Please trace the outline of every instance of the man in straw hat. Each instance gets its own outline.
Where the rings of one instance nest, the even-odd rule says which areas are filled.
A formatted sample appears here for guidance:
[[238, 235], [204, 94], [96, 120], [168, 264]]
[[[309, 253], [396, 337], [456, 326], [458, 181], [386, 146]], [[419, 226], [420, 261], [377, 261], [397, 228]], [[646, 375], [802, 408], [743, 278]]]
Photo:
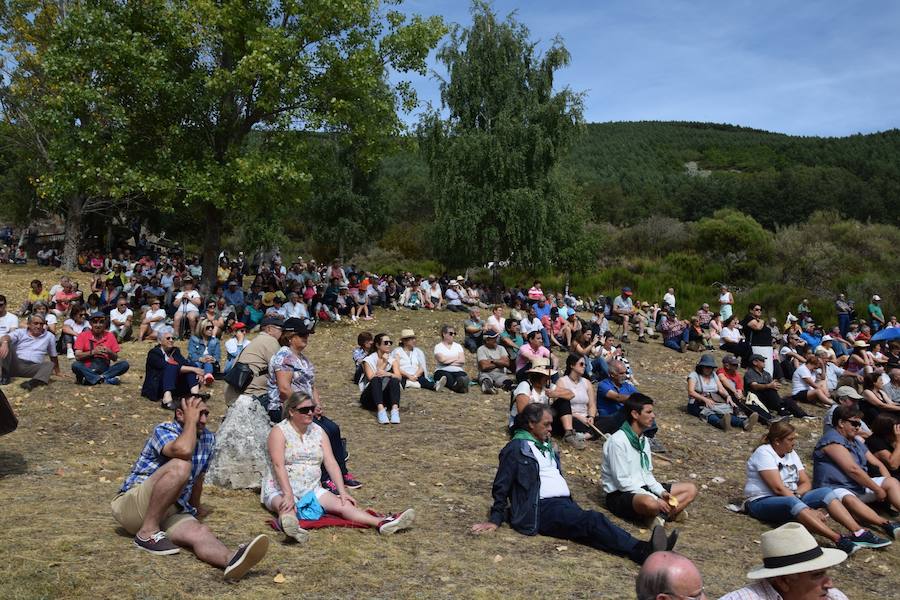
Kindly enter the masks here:
[[800, 600], [823, 597], [832, 600], [846, 600], [847, 596], [833, 586], [833, 580], [827, 573], [827, 569], [843, 562], [849, 556], [841, 550], [820, 547], [810, 533], [799, 523], [791, 522], [761, 535], [763, 564], [753, 569], [747, 574], [747, 578], [756, 581], [750, 585], [727, 594], [719, 600]]
[[446, 377], [441, 377], [434, 381], [427, 378], [427, 365], [425, 356], [421, 349], [416, 347], [417, 338], [413, 329], [401, 329], [400, 344], [392, 351], [391, 356], [398, 363], [402, 377], [401, 384], [403, 388], [418, 389], [423, 389], [440, 392], [446, 383]]
[[550, 441], [553, 419], [549, 406], [533, 401], [517, 414], [513, 438], [500, 452], [500, 463], [492, 486], [493, 502], [488, 521], [472, 525], [472, 532], [478, 534], [493, 532], [506, 520], [514, 530], [525, 535], [543, 535], [569, 540], [623, 556], [641, 564], [655, 551], [672, 550], [678, 538], [677, 530], [667, 538], [663, 527], [655, 527], [649, 541], [640, 541], [611, 522], [603, 513], [581, 509], [571, 497], [569, 488], [561, 472], [560, 457]]

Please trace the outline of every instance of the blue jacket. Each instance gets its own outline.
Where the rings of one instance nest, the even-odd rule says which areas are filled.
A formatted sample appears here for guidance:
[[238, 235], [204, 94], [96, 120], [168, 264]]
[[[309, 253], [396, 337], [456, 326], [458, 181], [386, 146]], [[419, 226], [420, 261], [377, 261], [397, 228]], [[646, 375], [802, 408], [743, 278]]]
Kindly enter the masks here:
[[[493, 504], [490, 513], [489, 520], [499, 527], [505, 520], [509, 522], [511, 527], [520, 533], [527, 535], [535, 535], [538, 531], [538, 508], [540, 485], [539, 466], [525, 440], [511, 440], [499, 453], [499, 466], [492, 487]], [[561, 470], [559, 455], [556, 455], [557, 467]]]
[[214, 359], [214, 366], [216, 371], [218, 371], [221, 358], [221, 349], [220, 340], [215, 337], [211, 337], [206, 344], [199, 336], [191, 336], [188, 345], [188, 360], [199, 365], [200, 358], [204, 355], [204, 350], [208, 348], [208, 352]]

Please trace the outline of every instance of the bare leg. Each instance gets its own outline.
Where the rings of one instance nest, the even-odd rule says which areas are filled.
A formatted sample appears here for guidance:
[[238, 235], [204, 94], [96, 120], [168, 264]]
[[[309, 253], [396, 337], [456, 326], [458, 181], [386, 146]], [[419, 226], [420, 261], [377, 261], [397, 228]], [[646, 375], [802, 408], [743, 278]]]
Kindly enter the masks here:
[[320, 503], [326, 512], [337, 515], [352, 521], [376, 527], [382, 520], [352, 505], [348, 501], [342, 504], [340, 498], [329, 492], [318, 499]]
[[876, 525], [883, 525], [889, 521], [879, 515], [857, 497], [853, 495], [848, 495], [843, 498], [842, 502], [846, 506], [850, 513], [867, 524]]
[[835, 499], [827, 506], [828, 514], [852, 533], [860, 530], [862, 527], [853, 517], [844, 505], [839, 500]]
[[160, 530], [160, 521], [168, 509], [173, 505], [180, 495], [190, 477], [191, 463], [187, 461], [173, 458], [153, 473], [147, 481], [152, 483], [152, 491], [146, 514], [137, 535], [145, 540]]
[[673, 508], [669, 515], [673, 517], [683, 511], [687, 506], [693, 502], [697, 494], [697, 488], [693, 483], [687, 482], [678, 482], [673, 485], [670, 494], [678, 499], [678, 506]]
[[900, 510], [900, 482], [892, 477], [887, 477], [882, 484], [882, 488], [887, 492], [887, 498], [895, 509]]
[[192, 520], [187, 520], [177, 526], [170, 532], [169, 539], [176, 545], [190, 549], [195, 554], [197, 558], [211, 565], [221, 568], [225, 567], [233, 554], [211, 531], [205, 524]]
[[137, 340], [138, 341], [143, 341], [149, 329], [149, 324], [147, 323], [143, 323], [140, 325], [139, 334]]
[[632, 504], [635, 511], [637, 514], [647, 517], [654, 517], [660, 513], [659, 504], [659, 499], [655, 495], [645, 494], [638, 494], [634, 496]]
[[566, 415], [560, 415], [560, 422], [567, 433], [573, 430], [573, 418], [571, 414]]
[[812, 509], [806, 508], [796, 516], [796, 520], [812, 533], [816, 533], [835, 542], [840, 538], [840, 535], [828, 527], [815, 513]]

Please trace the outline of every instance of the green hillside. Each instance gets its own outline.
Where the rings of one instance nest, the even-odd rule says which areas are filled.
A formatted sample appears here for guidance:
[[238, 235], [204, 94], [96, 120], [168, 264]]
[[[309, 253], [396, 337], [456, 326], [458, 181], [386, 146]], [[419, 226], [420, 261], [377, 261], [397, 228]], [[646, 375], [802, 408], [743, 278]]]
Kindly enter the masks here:
[[[655, 214], [692, 222], [722, 207], [734, 207], [753, 216], [766, 227], [801, 222], [816, 210], [835, 210], [854, 219], [900, 224], [900, 130], [841, 138], [798, 137], [727, 125], [684, 122], [620, 122], [589, 124], [561, 167], [566, 177], [582, 185], [584, 197], [592, 202], [595, 214], [613, 222], [632, 223]], [[685, 164], [696, 162], [695, 174], [689, 174]]]

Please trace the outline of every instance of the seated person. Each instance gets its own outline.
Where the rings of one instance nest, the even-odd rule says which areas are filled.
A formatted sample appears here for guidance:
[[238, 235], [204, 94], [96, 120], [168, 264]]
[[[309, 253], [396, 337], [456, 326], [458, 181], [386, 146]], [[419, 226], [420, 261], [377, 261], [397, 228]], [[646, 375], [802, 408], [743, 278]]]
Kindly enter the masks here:
[[489, 330], [484, 333], [482, 346], [477, 349], [476, 358], [478, 369], [478, 381], [484, 394], [497, 394], [502, 389], [509, 389], [513, 381], [510, 370], [511, 363], [507, 351], [498, 345], [499, 335], [496, 331]]
[[158, 345], [151, 349], [148, 353], [145, 365], [145, 374], [141, 392], [142, 396], [152, 401], [160, 402], [163, 406], [171, 409], [175, 407], [180, 399], [199, 392], [199, 378], [205, 374], [202, 368], [195, 366], [182, 355], [179, 349], [175, 346], [174, 331], [171, 326], [163, 326], [159, 331], [157, 337]]
[[653, 554], [644, 562], [635, 580], [635, 588], [636, 596], [639, 600], [678, 599], [687, 599], [702, 600], [706, 599], [703, 579], [697, 567], [691, 560], [676, 552], [660, 551]]
[[110, 322], [109, 332], [114, 336], [119, 343], [132, 339], [132, 333], [133, 311], [129, 308], [125, 298], [120, 297], [117, 302], [116, 308], [112, 309], [109, 314]]
[[[358, 508], [355, 500], [347, 491], [345, 480], [337, 463], [331, 442], [321, 426], [314, 422], [316, 405], [308, 395], [295, 392], [283, 403], [284, 418], [273, 427], [268, 437], [267, 448], [270, 461], [268, 472], [262, 477], [260, 499], [266, 508], [278, 515], [281, 528], [287, 537], [298, 542], [308, 541], [308, 532], [300, 528], [299, 519], [316, 520], [328, 513], [375, 528], [382, 534], [390, 534], [411, 527], [416, 511], [409, 509], [397, 515], [379, 517]], [[323, 466], [338, 494], [330, 493], [320, 484]]]
[[482, 339], [485, 329], [485, 325], [480, 318], [480, 310], [476, 307], [469, 309], [469, 319], [464, 322], [464, 333], [465, 331], [464, 347], [474, 353], [482, 343]]
[[704, 354], [692, 372], [688, 374], [687, 381], [688, 403], [687, 412], [705, 421], [714, 427], [718, 427], [727, 432], [733, 427], [741, 427], [746, 433], [750, 431], [758, 420], [758, 416], [755, 412], [746, 417], [737, 414], [737, 405], [731, 399], [714, 373], [717, 365], [714, 358], [708, 354]]
[[684, 353], [690, 340], [690, 325], [689, 321], [677, 318], [674, 310], [670, 309], [664, 317], [659, 326], [660, 331], [663, 336], [663, 345], [668, 348]]
[[159, 297], [153, 297], [150, 301], [149, 308], [144, 314], [139, 330], [138, 341], [142, 341], [146, 339], [156, 340], [160, 329], [165, 326], [166, 316], [165, 310], [161, 307], [161, 303]]
[[753, 354], [750, 344], [744, 339], [739, 322], [739, 320], [736, 316], [732, 316], [724, 320], [724, 325], [720, 334], [720, 349], [726, 352], [736, 355], [742, 359], [742, 366], [745, 366], [749, 361], [750, 356]]
[[23, 302], [18, 313], [20, 317], [26, 317], [32, 310], [33, 304], [40, 301], [49, 304], [50, 298], [48, 291], [44, 289], [41, 280], [35, 279], [30, 282], [30, 287], [26, 298]]
[[[813, 453], [814, 470], [813, 477], [813, 487], [828, 487], [833, 489], [838, 498], [854, 516], [866, 523], [878, 526], [892, 539], [900, 539], [900, 523], [892, 522], [882, 517], [867, 505], [876, 501], [887, 501], [895, 510], [900, 509], [900, 483], [890, 475], [887, 469], [866, 447], [856, 436], [862, 422], [860, 409], [840, 405], [833, 413], [831, 429], [827, 429], [815, 446]], [[881, 475], [873, 478], [868, 475], [866, 468], [871, 464]]]
[[51, 374], [60, 376], [59, 364], [54, 335], [46, 330], [45, 316], [36, 311], [27, 318], [27, 327], [13, 329], [5, 335], [0, 336], [0, 385], [8, 385], [11, 377], [27, 377], [28, 379], [19, 385], [23, 389], [30, 392], [36, 387], [49, 384]]
[[[853, 387], [847, 386], [841, 386], [836, 390], [835, 395], [836, 403], [826, 413], [823, 418], [823, 434], [829, 429], [833, 428], [832, 422], [834, 413], [837, 408], [841, 406], [846, 406], [855, 410], [859, 409], [859, 403], [863, 398]], [[872, 430], [868, 426], [863, 420], [855, 437], [865, 440], [872, 434]]]
[[203, 524], [197, 520], [208, 513], [201, 505], [204, 478], [215, 450], [215, 435], [205, 427], [209, 412], [204, 398], [196, 395], [185, 399], [175, 410], [174, 421], [157, 425], [126, 480], [111, 504], [112, 514], [117, 523], [134, 536], [134, 546], [156, 555], [178, 554], [181, 547], [191, 549], [202, 561], [223, 569], [226, 580], [239, 580], [264, 557], [268, 548], [268, 537], [262, 534], [232, 552]]
[[[52, 295], [51, 301], [54, 315], [58, 318], [63, 318], [68, 314], [72, 302], [78, 301], [82, 297], [82, 293], [78, 291], [71, 280], [67, 278], [61, 281], [62, 288]], [[34, 302], [44, 299], [38, 298]]]
[[[518, 358], [519, 348], [526, 342], [521, 332], [521, 323], [519, 319], [510, 318], [505, 320], [504, 330], [501, 334], [499, 340], [499, 345], [506, 350], [511, 362], [513, 369]], [[900, 369], [897, 374], [900, 375]]]
[[456, 393], [467, 393], [470, 381], [469, 377], [464, 368], [465, 364], [465, 353], [461, 345], [455, 342], [456, 330], [453, 326], [444, 324], [440, 329], [442, 340], [434, 346], [433, 352], [436, 363], [436, 369], [433, 376], [436, 381], [446, 377], [446, 387]]
[[[811, 480], [794, 448], [798, 437], [795, 427], [786, 421], [780, 421], [770, 427], [761, 445], [757, 447], [747, 462], [747, 478], [744, 490], [745, 499], [744, 508], [749, 515], [762, 521], [779, 524], [791, 521], [798, 521], [811, 532], [831, 540], [838, 549], [850, 554], [861, 548], [877, 548], [890, 545], [891, 541], [876, 536], [859, 525], [830, 487], [813, 488]], [[849, 535], [841, 535], [828, 526], [817, 512], [818, 508], [826, 510], [830, 516], [849, 531]]]
[[611, 320], [623, 324], [623, 332], [621, 338], [622, 343], [628, 343], [628, 336], [631, 324], [636, 324], [639, 332], [638, 342], [647, 342], [644, 331], [644, 320], [639, 318], [633, 304], [632, 297], [632, 292], [630, 288], [623, 287], [620, 295], [613, 299]]
[[573, 418], [573, 428], [577, 435], [585, 439], [595, 439], [599, 438], [596, 427], [597, 415], [596, 390], [587, 375], [588, 360], [584, 357], [573, 353], [567, 356], [564, 375], [557, 380], [557, 385], [562, 389], [568, 389], [574, 394], [569, 403]]
[[34, 303], [32, 313], [39, 316], [44, 322], [44, 330], [55, 336], [58, 328], [58, 319], [56, 315], [53, 311], [50, 311], [48, 305], [40, 301]]
[[754, 412], [758, 415], [759, 421], [767, 425], [776, 420], [781, 420], [779, 415], [770, 413], [767, 409], [747, 401], [744, 388], [744, 380], [738, 372], [739, 359], [732, 355], [726, 355], [722, 360], [722, 367], [716, 370], [716, 375], [730, 398], [745, 415]]
[[569, 389], [559, 387], [551, 383], [551, 377], [555, 373], [546, 357], [534, 361], [528, 371], [526, 380], [520, 382], [512, 392], [509, 422], [510, 432], [512, 433], [515, 422], [516, 415], [530, 403], [536, 403], [552, 406], [554, 415], [553, 424], [553, 432], [557, 435], [562, 435], [564, 441], [577, 449], [583, 449], [585, 436], [574, 431], [570, 400], [574, 397], [574, 393]]
[[447, 381], [445, 376], [432, 381], [425, 374], [427, 370], [427, 365], [424, 353], [416, 346], [417, 340], [414, 330], [410, 329], [402, 329], [400, 344], [391, 352], [391, 357], [398, 365], [402, 375], [401, 384], [403, 388], [424, 389], [438, 392], [442, 390]]
[[[186, 276], [183, 280], [183, 289], [176, 294], [174, 300], [175, 310], [173, 318], [173, 326], [175, 330], [181, 332], [181, 337], [186, 337], [186, 332], [193, 331], [196, 327], [197, 322], [199, 318], [199, 308], [201, 305], [201, 296], [193, 287], [194, 283], [192, 277]], [[184, 325], [183, 321], [188, 321]]]
[[74, 346], [75, 340], [81, 333], [91, 327], [86, 310], [80, 305], [74, 305], [71, 310], [70, 317], [64, 321], [58, 347], [58, 352], [65, 348], [67, 359], [71, 360], [75, 360]]
[[491, 314], [488, 318], [484, 327], [485, 330], [491, 330], [501, 334], [505, 327], [505, 319], [503, 315], [503, 305], [494, 305], [491, 309]]
[[868, 449], [887, 469], [892, 478], [900, 478], [900, 421], [895, 416], [888, 414], [879, 414], [874, 420], [872, 427], [872, 433], [866, 440], [866, 445]]
[[90, 321], [90, 328], [83, 331], [79, 334], [74, 343], [75, 361], [71, 366], [78, 384], [93, 385], [104, 383], [117, 386], [120, 382], [119, 377], [129, 370], [129, 363], [124, 360], [118, 361], [118, 355], [120, 348], [114, 335], [106, 329], [106, 317], [101, 311], [91, 314]]
[[234, 335], [226, 341], [225, 345], [226, 357], [226, 363], [222, 373], [227, 374], [236, 362], [237, 358], [244, 348], [250, 344], [250, 340], [246, 338], [246, 325], [241, 322], [234, 322], [231, 326]]
[[754, 354], [751, 358], [751, 363], [744, 375], [744, 386], [747, 393], [754, 393], [772, 414], [784, 416], [789, 415], [800, 418], [814, 418], [809, 415], [794, 401], [793, 397], [781, 398], [778, 393], [779, 385], [773, 380], [773, 376], [765, 370], [765, 356]]
[[357, 346], [352, 353], [352, 357], [355, 367], [353, 379], [353, 383], [360, 384], [363, 377], [363, 361], [373, 350], [373, 335], [367, 331], [363, 331], [357, 337]]
[[656, 426], [652, 399], [642, 393], [632, 393], [624, 403], [624, 410], [627, 416], [620, 429], [611, 435], [604, 444], [601, 471], [606, 506], [614, 514], [626, 520], [639, 520], [657, 517], [661, 522], [674, 520], [697, 496], [697, 487], [691, 483], [660, 484], [656, 479], [653, 472], [650, 444], [644, 434], [649, 429]]
[[544, 403], [529, 403], [517, 414], [513, 439], [501, 450], [499, 467], [492, 487], [493, 502], [488, 521], [473, 525], [472, 532], [479, 534], [495, 531], [506, 519], [514, 530], [525, 535], [539, 534], [573, 541], [601, 550], [625, 556], [641, 565], [653, 551], [672, 550], [677, 540], [677, 530], [667, 539], [663, 527], [655, 527], [648, 543], [640, 541], [612, 523], [601, 512], [582, 510], [574, 501], [561, 471], [560, 458], [553, 448], [550, 437], [553, 421], [552, 410]]
[[214, 336], [215, 325], [206, 318], [202, 318], [197, 323], [195, 330], [188, 343], [188, 360], [203, 370], [203, 383], [208, 386], [212, 384], [215, 374], [220, 371], [221, 347], [219, 339]]
[[817, 377], [813, 372], [822, 365], [819, 359], [813, 352], [807, 352], [805, 357], [806, 362], [798, 366], [792, 377], [792, 399], [796, 402], [808, 402], [821, 405], [829, 408], [834, 402], [828, 393], [824, 375]]
[[541, 330], [533, 330], [525, 335], [526, 342], [519, 348], [515, 366], [516, 376], [516, 380], [520, 382], [525, 380], [527, 371], [536, 360], [542, 359], [546, 359], [550, 360], [552, 365], [555, 358], [547, 347], [542, 344]]
[[894, 417], [900, 416], [900, 405], [893, 402], [888, 394], [884, 389], [885, 380], [881, 375], [874, 373], [867, 373], [863, 378], [863, 386], [862, 399], [860, 402], [860, 409], [862, 410], [866, 423], [871, 427], [878, 415], [883, 414], [887, 414]]
[[[393, 343], [387, 333], [379, 333], [374, 338], [373, 342], [375, 351], [369, 354], [363, 361], [364, 377], [360, 384], [362, 391], [360, 398], [360, 403], [364, 408], [376, 412], [377, 419], [380, 424], [400, 424], [399, 406], [402, 388], [400, 384], [402, 377], [399, 367], [399, 362], [392, 358], [391, 350]], [[390, 408], [390, 421], [386, 410]]]
[[819, 360], [819, 366], [813, 374], [816, 380], [824, 380], [826, 389], [829, 395], [833, 397], [835, 391], [839, 385], [842, 378], [845, 382], [855, 377], [860, 384], [863, 378], [860, 374], [852, 375], [848, 373], [834, 362], [833, 354], [826, 348], [821, 346], [814, 352]]
[[833, 587], [833, 581], [825, 570], [844, 561], [849, 556], [840, 550], [820, 547], [813, 536], [798, 523], [787, 523], [776, 529], [763, 533], [761, 545], [764, 564], [748, 572], [746, 577], [756, 582], [722, 596], [719, 600], [805, 600], [811, 598], [826, 598], [832, 600], [847, 600], [847, 596]]
[[465, 312], [467, 309], [463, 302], [464, 291], [462, 291], [458, 281], [454, 280], [451, 280], [444, 295], [446, 302], [446, 309], [453, 312]]
[[541, 319], [545, 331], [549, 338], [550, 347], [557, 347], [561, 349], [568, 349], [571, 343], [571, 328], [565, 319], [559, 315], [559, 309], [556, 307], [552, 307], [549, 315]]

